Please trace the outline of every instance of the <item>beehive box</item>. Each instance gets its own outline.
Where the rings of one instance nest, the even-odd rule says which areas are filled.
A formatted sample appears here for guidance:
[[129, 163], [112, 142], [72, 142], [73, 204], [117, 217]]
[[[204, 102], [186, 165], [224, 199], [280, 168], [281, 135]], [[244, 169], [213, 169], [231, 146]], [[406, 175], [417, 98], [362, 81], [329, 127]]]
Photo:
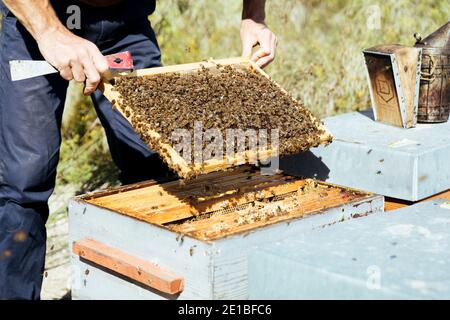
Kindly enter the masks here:
[[203, 176], [185, 185], [175, 181], [159, 184], [148, 182], [79, 197], [73, 200], [69, 207], [70, 239], [73, 253], [71, 258], [73, 269], [72, 298], [77, 299], [248, 299], [248, 286], [247, 255], [253, 249], [275, 241], [297, 236], [305, 231], [322, 227], [349, 219], [383, 211], [383, 197], [311, 180], [305, 180], [281, 174], [267, 177], [246, 167], [229, 172], [218, 172]]
[[450, 202], [446, 200], [433, 200], [388, 213], [379, 214], [333, 226], [327, 229], [300, 235], [294, 240], [275, 243], [254, 251], [249, 257], [249, 283], [251, 299], [434, 299], [450, 299]]

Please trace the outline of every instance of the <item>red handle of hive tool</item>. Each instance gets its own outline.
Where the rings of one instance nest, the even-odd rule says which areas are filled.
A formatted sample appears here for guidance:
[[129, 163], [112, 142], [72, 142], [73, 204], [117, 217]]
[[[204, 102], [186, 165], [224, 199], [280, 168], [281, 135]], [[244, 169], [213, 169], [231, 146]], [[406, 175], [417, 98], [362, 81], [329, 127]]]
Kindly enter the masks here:
[[131, 52], [128, 51], [115, 54], [105, 56], [107, 60], [110, 69], [112, 69], [133, 70], [134, 66], [132, 57]]

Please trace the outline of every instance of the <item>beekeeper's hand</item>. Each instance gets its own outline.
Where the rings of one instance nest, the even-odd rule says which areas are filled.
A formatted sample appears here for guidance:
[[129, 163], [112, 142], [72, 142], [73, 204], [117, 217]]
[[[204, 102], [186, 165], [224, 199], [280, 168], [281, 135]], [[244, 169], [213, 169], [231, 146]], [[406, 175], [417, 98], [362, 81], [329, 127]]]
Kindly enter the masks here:
[[95, 91], [101, 79], [101, 75], [108, 70], [108, 65], [107, 60], [101, 53], [95, 44], [77, 36], [68, 30], [61, 22], [58, 18], [49, 0], [43, 1], [11, 0], [3, 0], [3, 2], [26, 28], [37, 42], [41, 53], [45, 59], [52, 65], [59, 70], [60, 74], [64, 79], [69, 80], [74, 79], [79, 82], [86, 82], [84, 94], [89, 95]]
[[[243, 19], [241, 23], [241, 28], [240, 32], [243, 50], [242, 56], [250, 59], [255, 62], [261, 67], [263, 68], [273, 61], [275, 57], [277, 43], [277, 39], [275, 35], [267, 26], [264, 21], [265, 17], [265, 0], [244, 0]], [[259, 48], [253, 53], [253, 47], [259, 44]]]
[[52, 65], [59, 70], [61, 77], [67, 80], [74, 80], [78, 82], [86, 82], [84, 92], [85, 95], [90, 95], [95, 91], [101, 79], [101, 74], [105, 73], [108, 69], [108, 64], [106, 59], [101, 53], [95, 44], [77, 36], [68, 31], [63, 30], [61, 31], [55, 31], [36, 38], [39, 48], [44, 58]]

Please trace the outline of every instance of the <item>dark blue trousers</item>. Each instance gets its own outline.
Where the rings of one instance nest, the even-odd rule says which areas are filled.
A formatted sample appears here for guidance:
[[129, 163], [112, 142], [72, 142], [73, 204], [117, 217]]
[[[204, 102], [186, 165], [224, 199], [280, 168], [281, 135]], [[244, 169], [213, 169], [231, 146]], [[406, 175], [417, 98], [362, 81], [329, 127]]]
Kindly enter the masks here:
[[[56, 74], [15, 82], [10, 80], [9, 61], [18, 59], [31, 60], [43, 60], [35, 41], [0, 1], [0, 8], [4, 15], [0, 37], [0, 299], [39, 299], [44, 267], [46, 234], [45, 225], [49, 212], [47, 202], [54, 188], [61, 138], [60, 132], [63, 107], [68, 83]], [[154, 1], [125, 1], [118, 7], [101, 10], [81, 5], [81, 30], [73, 30], [78, 35], [95, 43], [105, 55], [128, 50], [132, 52], [136, 68], [146, 68], [160, 65], [160, 53], [156, 39], [147, 17], [154, 8]], [[113, 159], [121, 171], [122, 182], [131, 183], [158, 177], [167, 169], [155, 154], [141, 141], [128, 122], [114, 109], [98, 90], [92, 97], [99, 118], [105, 129]], [[53, 2], [59, 17], [63, 22], [70, 16], [66, 12], [70, 1], [58, 0]], [[132, 12], [126, 3], [134, 2]]]

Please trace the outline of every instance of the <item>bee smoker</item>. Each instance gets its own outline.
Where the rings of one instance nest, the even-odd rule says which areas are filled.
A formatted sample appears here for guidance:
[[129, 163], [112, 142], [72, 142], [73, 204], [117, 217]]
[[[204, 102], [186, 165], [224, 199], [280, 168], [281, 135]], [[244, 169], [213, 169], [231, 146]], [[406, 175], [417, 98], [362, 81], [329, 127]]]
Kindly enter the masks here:
[[431, 123], [436, 123], [445, 122], [449, 119], [450, 107], [450, 22], [447, 23], [427, 37], [423, 39], [418, 33], [415, 34], [416, 42], [415, 47], [422, 48], [422, 57], [421, 76], [419, 94], [418, 117], [418, 122]]

